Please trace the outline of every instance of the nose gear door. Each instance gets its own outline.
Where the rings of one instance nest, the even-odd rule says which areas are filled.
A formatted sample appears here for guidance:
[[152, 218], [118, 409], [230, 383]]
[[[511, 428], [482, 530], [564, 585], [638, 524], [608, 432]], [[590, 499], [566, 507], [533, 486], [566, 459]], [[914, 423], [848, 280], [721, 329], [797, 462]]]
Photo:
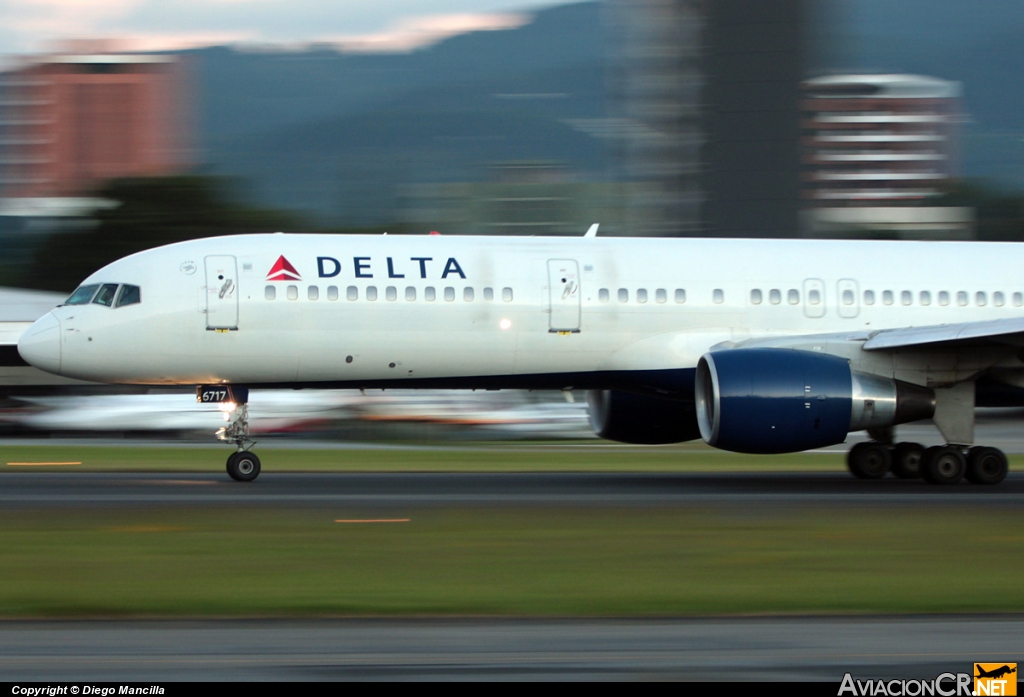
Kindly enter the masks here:
[[238, 330], [238, 299], [236, 258], [232, 256], [223, 256], [209, 256], [205, 257], [206, 283], [206, 314], [208, 330]]
[[581, 296], [579, 285], [578, 263], [574, 260], [560, 260], [556, 259], [548, 261], [550, 316], [549, 332], [580, 332], [580, 318]]

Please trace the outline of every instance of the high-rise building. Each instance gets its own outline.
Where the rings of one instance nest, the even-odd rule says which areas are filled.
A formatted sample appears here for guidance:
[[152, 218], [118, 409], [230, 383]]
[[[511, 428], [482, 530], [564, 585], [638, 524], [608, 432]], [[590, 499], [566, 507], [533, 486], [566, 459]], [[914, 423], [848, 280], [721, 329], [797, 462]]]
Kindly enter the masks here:
[[2, 76], [2, 133], [0, 137], [0, 196], [10, 199], [80, 196], [105, 180], [118, 177], [163, 175], [182, 171], [192, 162], [190, 106], [182, 64], [173, 55], [129, 54], [98, 51], [60, 53], [32, 58]]
[[925, 76], [896, 74], [827, 75], [804, 81], [801, 107], [804, 219], [805, 235], [855, 235], [870, 231], [913, 237], [971, 237], [973, 214], [969, 209], [939, 206], [933, 203], [957, 171], [957, 125], [962, 119], [960, 83]]

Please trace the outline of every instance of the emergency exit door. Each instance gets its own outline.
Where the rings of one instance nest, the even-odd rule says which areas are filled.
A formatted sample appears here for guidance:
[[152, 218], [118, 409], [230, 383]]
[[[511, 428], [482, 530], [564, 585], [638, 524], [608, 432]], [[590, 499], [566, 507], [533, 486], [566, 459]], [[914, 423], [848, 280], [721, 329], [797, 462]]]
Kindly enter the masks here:
[[238, 298], [236, 261], [235, 256], [209, 256], [205, 258], [206, 284], [206, 312], [207, 330], [234, 330], [238, 328]]
[[548, 269], [550, 313], [549, 332], [580, 332], [580, 323], [581, 294], [579, 284], [578, 263], [574, 260], [548, 260]]

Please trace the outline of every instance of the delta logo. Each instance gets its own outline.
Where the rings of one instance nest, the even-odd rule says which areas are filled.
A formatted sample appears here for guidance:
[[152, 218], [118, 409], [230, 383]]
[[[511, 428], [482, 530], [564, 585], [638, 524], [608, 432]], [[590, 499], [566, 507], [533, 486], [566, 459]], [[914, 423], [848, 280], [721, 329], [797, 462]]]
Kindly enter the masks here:
[[281, 254], [268, 273], [265, 281], [302, 281], [301, 276], [293, 265]]
[[1017, 695], [1017, 663], [974, 663], [974, 695], [981, 697], [995, 696], [1010, 697]]

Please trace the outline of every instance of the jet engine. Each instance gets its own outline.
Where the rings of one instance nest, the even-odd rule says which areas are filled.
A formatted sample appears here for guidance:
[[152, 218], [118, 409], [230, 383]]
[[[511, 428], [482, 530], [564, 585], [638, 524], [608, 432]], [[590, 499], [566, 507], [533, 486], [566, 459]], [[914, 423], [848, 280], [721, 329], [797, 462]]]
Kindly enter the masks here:
[[591, 390], [588, 394], [589, 417], [591, 425], [597, 435], [610, 440], [636, 444], [664, 444], [692, 440], [701, 437], [692, 402], [667, 399], [630, 393], [617, 390]]
[[699, 360], [695, 382], [696, 414], [701, 436], [709, 445], [730, 451], [759, 454], [795, 452], [842, 443], [849, 432], [895, 425], [932, 417], [936, 399], [932, 390], [900, 381], [852, 371], [848, 360], [839, 357], [801, 350], [763, 348], [719, 351], [706, 354]]

